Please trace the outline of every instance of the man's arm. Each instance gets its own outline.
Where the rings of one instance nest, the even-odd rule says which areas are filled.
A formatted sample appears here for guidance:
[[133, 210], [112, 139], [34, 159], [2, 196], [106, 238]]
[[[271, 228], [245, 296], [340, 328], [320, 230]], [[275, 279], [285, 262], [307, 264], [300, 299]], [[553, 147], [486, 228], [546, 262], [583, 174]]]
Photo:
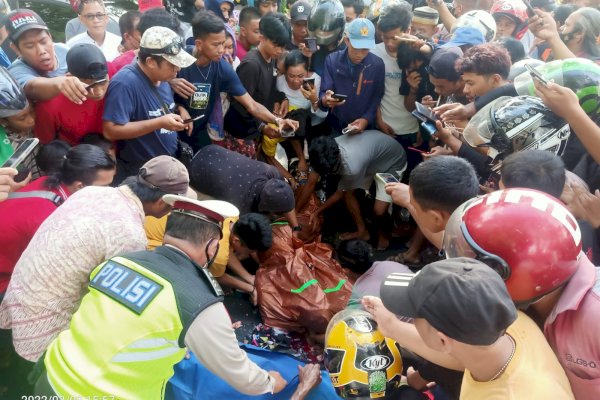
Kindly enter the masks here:
[[257, 102], [247, 93], [240, 96], [233, 96], [253, 117], [266, 123], [276, 123], [276, 117], [265, 107], [261, 104]]
[[370, 312], [374, 316], [380, 330], [383, 335], [396, 341], [402, 347], [404, 347], [431, 362], [443, 367], [459, 371], [464, 371], [464, 366], [453, 357], [445, 353], [439, 352], [427, 346], [421, 337], [413, 324], [401, 321], [383, 305], [381, 299], [371, 296], [364, 296], [361, 301], [366, 311]]
[[61, 76], [52, 78], [38, 77], [33, 78], [27, 81], [24, 86], [24, 90], [27, 97], [31, 100], [39, 101], [48, 100], [56, 97], [59, 93], [63, 93], [68, 99], [77, 104], [83, 103], [86, 99], [87, 92], [86, 85], [77, 78], [73, 76]]
[[445, 2], [441, 0], [434, 1], [428, 0], [426, 4], [437, 10], [439, 14], [440, 20], [443, 24], [447, 31], [450, 32], [453, 24], [457, 20], [454, 16], [450, 11], [447, 6]]
[[182, 131], [185, 127], [182, 118], [176, 114], [168, 114], [160, 117], [141, 121], [132, 121], [122, 125], [107, 120], [103, 121], [103, 133], [106, 138], [110, 140], [120, 140], [133, 139], [163, 128], [172, 131]]
[[267, 393], [275, 393], [283, 389], [286, 383], [280, 375], [274, 371], [268, 372], [261, 368], [249, 359], [246, 353], [240, 349], [227, 312], [223, 304], [219, 302], [210, 306], [201, 312], [192, 323], [185, 336], [185, 343], [205, 367], [225, 381], [239, 392], [250, 395], [257, 395]]

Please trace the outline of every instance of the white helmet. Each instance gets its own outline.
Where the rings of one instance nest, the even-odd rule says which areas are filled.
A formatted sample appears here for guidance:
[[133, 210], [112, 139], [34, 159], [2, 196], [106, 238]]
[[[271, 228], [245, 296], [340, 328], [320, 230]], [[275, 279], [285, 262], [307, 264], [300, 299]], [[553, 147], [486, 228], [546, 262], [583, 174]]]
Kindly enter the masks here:
[[491, 42], [495, 37], [497, 28], [495, 20], [491, 14], [485, 11], [479, 10], [472, 10], [460, 16], [451, 27], [451, 33], [452, 35], [457, 28], [466, 26], [470, 27], [474, 27], [480, 30], [484, 36], [484, 37], [487, 42]]

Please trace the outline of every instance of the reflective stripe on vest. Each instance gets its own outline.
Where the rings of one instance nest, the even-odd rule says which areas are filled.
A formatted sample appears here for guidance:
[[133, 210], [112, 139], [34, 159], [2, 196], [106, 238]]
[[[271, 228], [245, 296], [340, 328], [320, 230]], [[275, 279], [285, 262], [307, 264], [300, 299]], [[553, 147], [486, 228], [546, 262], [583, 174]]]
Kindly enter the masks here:
[[141, 339], [127, 346], [127, 349], [144, 349], [144, 351], [128, 352], [121, 352], [115, 355], [111, 360], [113, 362], [126, 362], [149, 361], [158, 359], [172, 355], [180, 351], [179, 344], [175, 341], [167, 340], [163, 338], [158, 338], [154, 339]]

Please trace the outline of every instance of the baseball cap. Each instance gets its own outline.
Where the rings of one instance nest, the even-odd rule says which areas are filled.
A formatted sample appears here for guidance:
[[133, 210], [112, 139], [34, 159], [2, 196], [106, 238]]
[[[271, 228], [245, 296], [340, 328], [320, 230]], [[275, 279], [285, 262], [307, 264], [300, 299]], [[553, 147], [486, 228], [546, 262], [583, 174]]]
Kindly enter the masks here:
[[221, 200], [207, 200], [201, 201], [177, 195], [168, 194], [162, 197], [164, 202], [172, 206], [172, 212], [182, 214], [205, 221], [206, 222], [215, 225], [221, 230], [224, 218], [239, 217], [239, 209], [232, 204]]
[[17, 9], [10, 12], [7, 16], [6, 28], [7, 28], [9, 38], [15, 43], [23, 33], [32, 29], [40, 29], [48, 31], [47, 25], [37, 13], [29, 9]]
[[517, 311], [509, 295], [504, 282], [497, 272], [480, 261], [468, 258], [453, 258], [432, 263], [426, 266], [416, 275], [397, 273], [390, 274], [383, 282], [380, 290], [382, 302], [391, 311], [401, 316], [424, 319], [437, 330], [462, 343], [473, 345], [489, 345], [494, 343], [517, 318]]
[[307, 21], [309, 17], [312, 8], [310, 4], [304, 1], [297, 1], [291, 6], [290, 13], [290, 17], [292, 22], [301, 21]]
[[465, 26], [456, 29], [452, 36], [450, 40], [444, 44], [439, 47], [443, 48], [454, 47], [466, 45], [477, 45], [487, 43], [483, 34], [478, 28]]
[[446, 79], [450, 81], [458, 81], [461, 75], [455, 70], [455, 64], [457, 59], [463, 56], [462, 50], [458, 47], [450, 47], [448, 48], [440, 48], [435, 51], [432, 56], [429, 64], [426, 68], [426, 71], [435, 78], [442, 79]]
[[422, 7], [418, 7], [414, 9], [413, 14], [412, 23], [419, 23], [429, 25], [437, 25], [439, 18], [439, 12], [433, 8], [428, 6], [424, 6]]
[[258, 212], [265, 212], [282, 213], [291, 211], [295, 206], [295, 200], [293, 192], [291, 188], [284, 180], [273, 178], [267, 181], [261, 190], [258, 207]]
[[346, 26], [346, 34], [352, 46], [357, 49], [373, 49], [375, 46], [375, 28], [373, 24], [370, 20], [363, 18], [357, 18]]
[[188, 171], [182, 163], [173, 157], [162, 155], [154, 158], [145, 163], [140, 169], [137, 177], [138, 181], [150, 187], [159, 189], [163, 192], [170, 194], [183, 195], [190, 198], [196, 198], [195, 193], [189, 186], [189, 178]]
[[159, 26], [155, 26], [146, 30], [143, 35], [140, 42], [140, 49], [145, 51], [153, 55], [160, 56], [174, 65], [184, 69], [192, 64], [197, 60], [186, 52], [183, 41], [178, 34], [167, 28]]
[[85, 43], [77, 44], [70, 48], [66, 56], [66, 60], [68, 68], [68, 72], [80, 79], [100, 79], [105, 78], [108, 73], [106, 58], [100, 48], [93, 44]]

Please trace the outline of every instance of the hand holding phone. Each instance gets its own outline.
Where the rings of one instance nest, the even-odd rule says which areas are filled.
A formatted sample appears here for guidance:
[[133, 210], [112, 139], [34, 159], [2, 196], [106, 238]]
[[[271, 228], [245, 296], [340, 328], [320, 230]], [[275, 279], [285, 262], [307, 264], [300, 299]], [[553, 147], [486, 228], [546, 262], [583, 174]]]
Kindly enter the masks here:
[[387, 173], [376, 173], [375, 176], [377, 180], [384, 184], [391, 183], [399, 183], [399, 181], [393, 174]]
[[294, 137], [295, 135], [295, 131], [293, 128], [285, 127], [287, 128], [282, 128], [280, 132], [281, 137], [284, 138]]
[[525, 67], [529, 72], [532, 78], [533, 79], [537, 81], [544, 86], [547, 86], [548, 82], [541, 74], [540, 72], [536, 70], [533, 66], [529, 64], [525, 64]]
[[347, 99], [347, 95], [340, 94], [334, 93], [331, 97], [336, 101], [341, 102], [346, 100]]
[[526, 12], [529, 18], [531, 18], [535, 16], [536, 14], [534, 9], [528, 0], [522, 0], [526, 8]]
[[305, 37], [305, 43], [307, 47], [310, 51], [312, 53], [316, 52], [318, 50], [316, 40], [316, 38], [307, 37], [306, 39]]
[[353, 132], [358, 130], [358, 127], [354, 125], [348, 125], [347, 127], [342, 130], [342, 134], [348, 134], [353, 133]]
[[409, 146], [407, 146], [408, 150], [409, 150], [423, 154], [429, 154], [429, 153], [423, 150]]
[[305, 90], [312, 90], [310, 89], [314, 88], [315, 82], [315, 78], [313, 77], [311, 78], [305, 78], [303, 79], [303, 83], [302, 85]]

